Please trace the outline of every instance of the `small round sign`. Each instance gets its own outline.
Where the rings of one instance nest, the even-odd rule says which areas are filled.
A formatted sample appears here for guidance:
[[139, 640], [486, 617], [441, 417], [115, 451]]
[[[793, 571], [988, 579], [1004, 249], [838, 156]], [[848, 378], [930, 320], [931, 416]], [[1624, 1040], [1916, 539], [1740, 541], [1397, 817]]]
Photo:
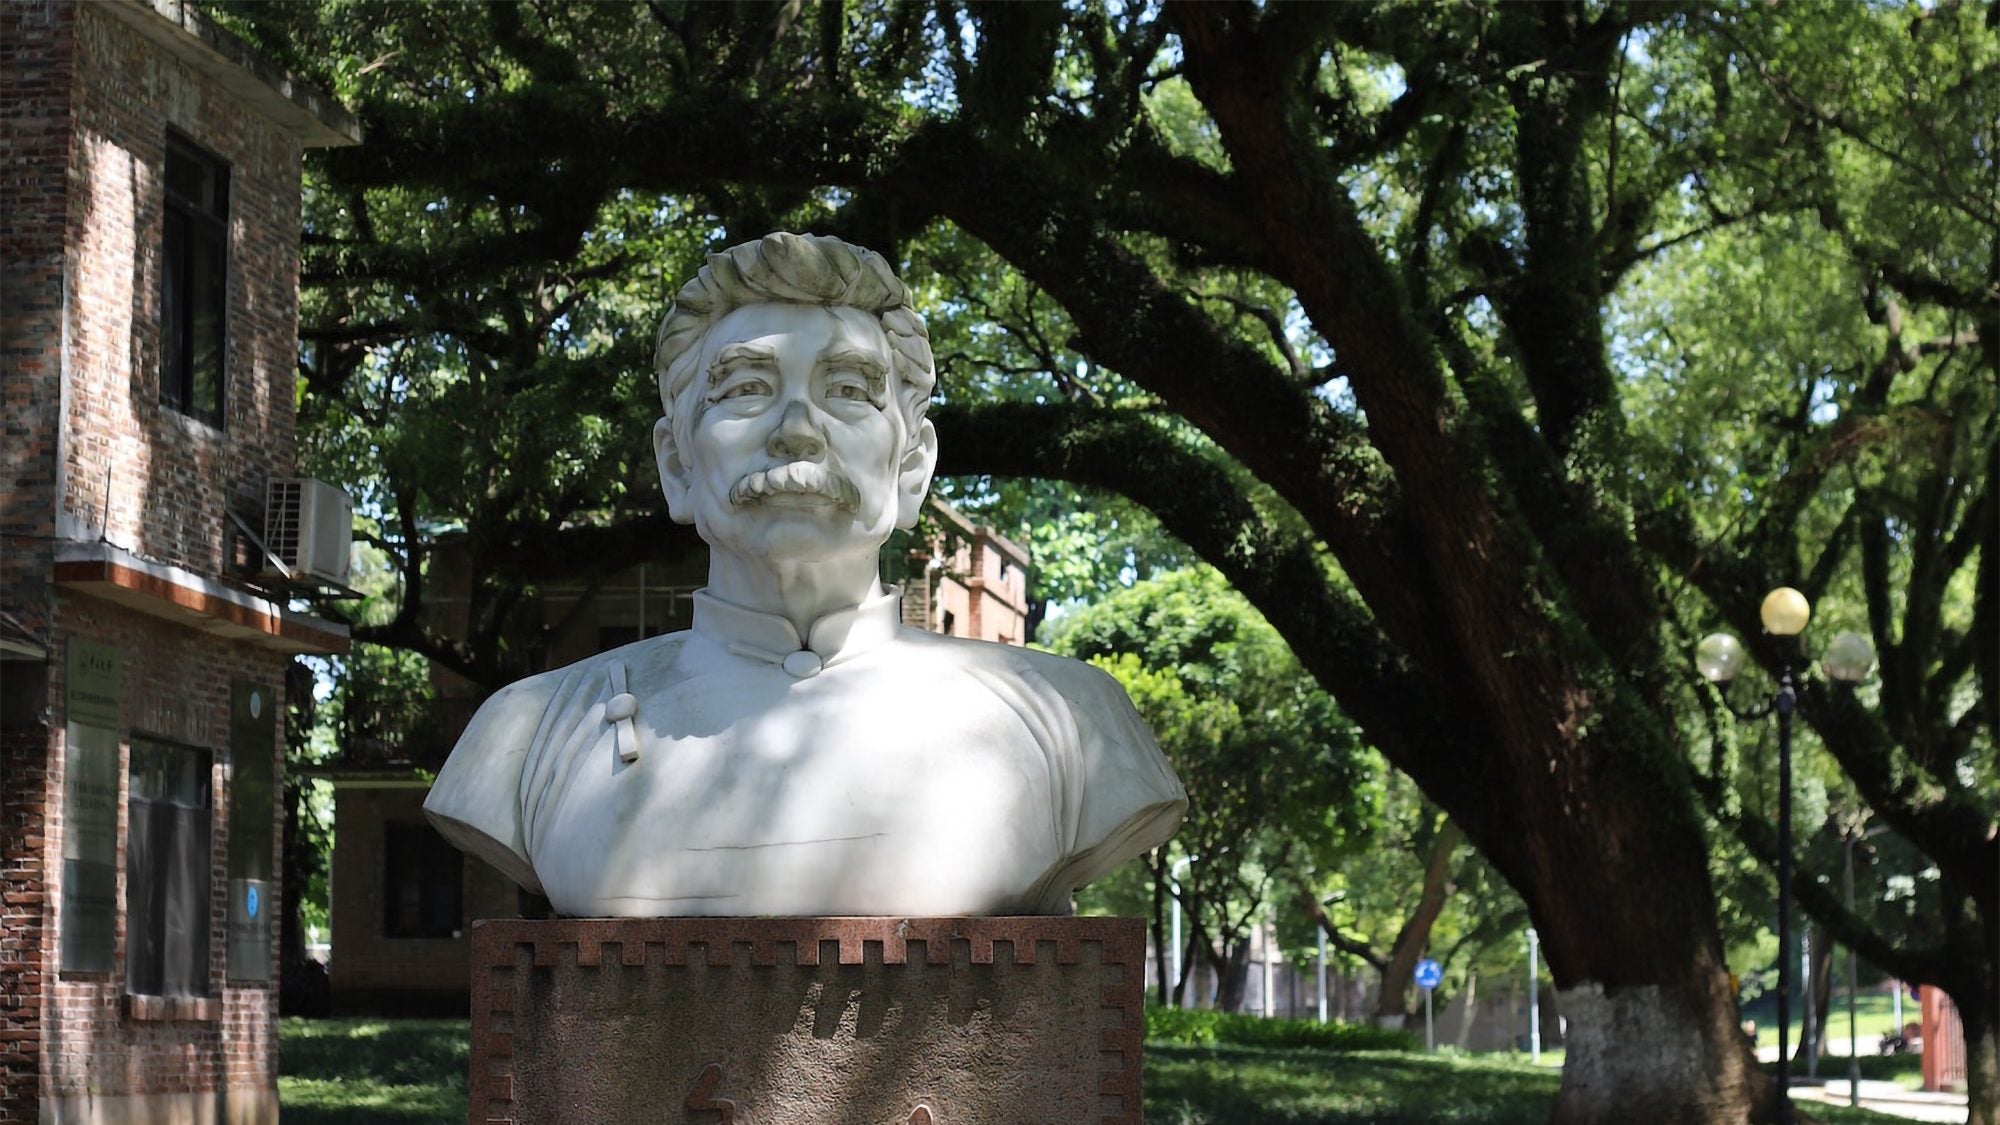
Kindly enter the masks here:
[[1434, 989], [1442, 981], [1442, 972], [1441, 967], [1435, 959], [1424, 958], [1417, 964], [1414, 974], [1415, 983], [1420, 987], [1427, 989]]
[[246, 888], [245, 904], [247, 916], [254, 919], [258, 916], [260, 908], [260, 895], [258, 887], [253, 885]]

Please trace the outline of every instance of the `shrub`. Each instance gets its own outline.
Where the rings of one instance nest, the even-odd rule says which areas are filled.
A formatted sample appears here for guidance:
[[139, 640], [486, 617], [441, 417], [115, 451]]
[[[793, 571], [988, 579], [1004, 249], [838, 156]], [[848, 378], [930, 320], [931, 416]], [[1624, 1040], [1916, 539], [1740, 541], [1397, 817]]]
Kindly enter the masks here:
[[1345, 1051], [1377, 1050], [1414, 1051], [1419, 1047], [1417, 1038], [1409, 1032], [1341, 1022], [1322, 1023], [1304, 1019], [1272, 1019], [1207, 1010], [1186, 1010], [1148, 1006], [1146, 1013], [1146, 1038], [1151, 1041], [1196, 1046], [1222, 1044], [1270, 1048]]

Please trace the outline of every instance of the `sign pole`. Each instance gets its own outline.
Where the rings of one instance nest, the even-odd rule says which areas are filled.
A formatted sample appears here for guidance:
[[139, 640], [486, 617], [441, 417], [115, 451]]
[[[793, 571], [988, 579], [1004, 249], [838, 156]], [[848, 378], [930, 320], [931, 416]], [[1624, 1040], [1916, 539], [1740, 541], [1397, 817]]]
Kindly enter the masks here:
[[1426, 1037], [1427, 1051], [1435, 1051], [1433, 1011], [1433, 997], [1435, 987], [1442, 982], [1442, 968], [1436, 960], [1426, 957], [1418, 962], [1413, 975], [1415, 983], [1423, 989], [1425, 997]]

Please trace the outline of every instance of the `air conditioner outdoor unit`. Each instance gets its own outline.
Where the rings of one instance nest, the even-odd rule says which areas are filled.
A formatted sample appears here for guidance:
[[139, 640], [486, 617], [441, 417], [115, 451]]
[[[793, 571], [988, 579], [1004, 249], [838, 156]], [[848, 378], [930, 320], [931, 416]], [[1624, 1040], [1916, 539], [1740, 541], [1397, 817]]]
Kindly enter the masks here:
[[274, 478], [267, 483], [265, 531], [265, 545], [275, 559], [266, 558], [266, 573], [283, 574], [277, 564], [282, 563], [294, 581], [308, 582], [317, 580], [345, 587], [349, 579], [353, 505], [349, 497], [337, 486], [308, 478]]

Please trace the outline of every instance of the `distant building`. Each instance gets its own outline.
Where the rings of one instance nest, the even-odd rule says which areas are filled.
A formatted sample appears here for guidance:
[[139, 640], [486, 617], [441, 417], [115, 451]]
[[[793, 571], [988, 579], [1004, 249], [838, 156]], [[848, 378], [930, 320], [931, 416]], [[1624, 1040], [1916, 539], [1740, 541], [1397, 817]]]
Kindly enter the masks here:
[[[488, 865], [459, 853], [430, 827], [421, 808], [429, 783], [480, 701], [469, 684], [441, 672], [433, 678], [438, 698], [416, 707], [382, 700], [351, 714], [340, 761], [315, 771], [335, 787], [335, 846], [330, 883], [332, 936], [329, 974], [333, 1011], [350, 1014], [463, 1014], [469, 1002], [469, 940], [465, 931], [474, 918], [516, 916], [526, 906], [512, 883]], [[913, 627], [1016, 645], [1025, 641], [1027, 553], [993, 530], [973, 523], [941, 500], [933, 499], [916, 534], [900, 535], [884, 550], [884, 581], [902, 587], [904, 621]], [[642, 638], [690, 628], [692, 592], [705, 584], [708, 562], [705, 547], [682, 557], [635, 567], [594, 584], [543, 588], [540, 618], [547, 628], [536, 663], [551, 669]], [[452, 577], [454, 555], [447, 546], [432, 557], [441, 593], [433, 598], [440, 627], [463, 630], [465, 576]]]
[[900, 580], [904, 593], [902, 610], [905, 624], [939, 633], [1016, 645], [1025, 644], [1028, 615], [1026, 573], [1028, 553], [994, 529], [974, 523], [943, 500], [931, 498], [922, 528], [929, 534], [914, 538], [907, 557], [911, 562], [899, 575], [895, 567], [885, 567], [885, 577]]
[[[289, 610], [287, 565], [271, 580], [269, 499], [309, 488], [293, 481], [302, 148], [356, 143], [353, 119], [175, 0], [10, 0], [0, 7], [0, 107], [6, 138], [0, 169], [0, 393], [6, 401], [0, 452], [0, 970], [0, 1120], [43, 1123], [276, 1122], [278, 839], [285, 671], [294, 654], [343, 652], [345, 628]], [[319, 487], [324, 542], [344, 544], [345, 498]]]

